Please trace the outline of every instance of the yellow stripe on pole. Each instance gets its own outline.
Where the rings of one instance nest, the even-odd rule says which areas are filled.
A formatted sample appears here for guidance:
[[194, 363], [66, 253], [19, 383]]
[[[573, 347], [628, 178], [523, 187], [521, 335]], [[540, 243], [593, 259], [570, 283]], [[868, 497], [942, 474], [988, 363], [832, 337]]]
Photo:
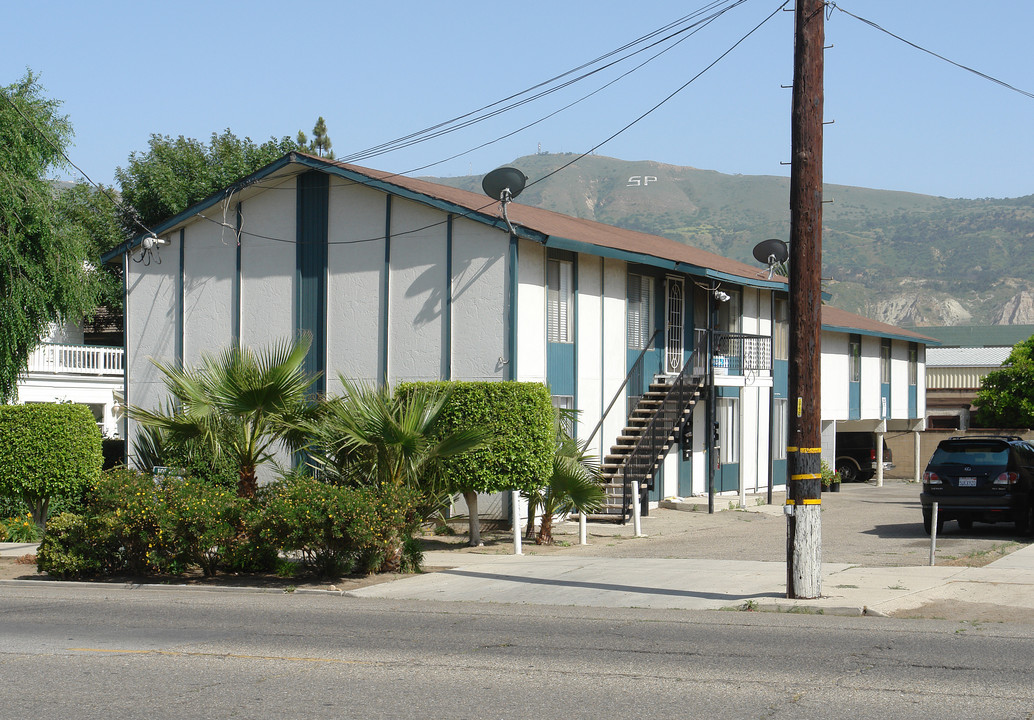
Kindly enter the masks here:
[[785, 504], [791, 506], [795, 505], [795, 500], [791, 498], [788, 498]]
[[802, 503], [806, 505], [821, 505], [821, 499], [815, 499], [807, 498], [802, 500]]
[[815, 454], [821, 454], [821, 448], [798, 448], [798, 452], [802, 453]]
[[821, 474], [812, 473], [810, 474], [791, 475], [791, 479], [794, 480], [821, 479]]
[[790, 453], [796, 453], [798, 450], [798, 448], [793, 446], [788, 446], [787, 448], [787, 452]]

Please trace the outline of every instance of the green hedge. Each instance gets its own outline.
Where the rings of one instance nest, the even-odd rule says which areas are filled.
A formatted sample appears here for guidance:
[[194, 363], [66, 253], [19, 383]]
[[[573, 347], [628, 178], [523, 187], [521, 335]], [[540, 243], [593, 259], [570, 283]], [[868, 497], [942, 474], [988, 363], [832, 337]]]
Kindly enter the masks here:
[[542, 485], [550, 477], [555, 443], [554, 412], [548, 388], [539, 382], [440, 382], [400, 384], [395, 393], [406, 393], [408, 389], [419, 385], [452, 392], [443, 417], [442, 434], [466, 428], [486, 428], [498, 438], [486, 447], [444, 460], [443, 465], [450, 487], [457, 491], [495, 492], [505, 490], [530, 490]]
[[0, 406], [0, 495], [19, 498], [25, 502], [39, 525], [45, 525], [51, 500], [55, 498], [77, 498], [99, 478], [103, 462], [101, 435], [91, 411], [84, 405], [46, 403]]
[[334, 486], [298, 472], [261, 489], [255, 502], [237, 497], [235, 492], [189, 477], [159, 477], [122, 467], [105, 472], [90, 494], [81, 514], [64, 513], [54, 517], [36, 555], [39, 571], [63, 578], [97, 575], [181, 575], [198, 567], [207, 577], [218, 572], [263, 572], [276, 568], [279, 553], [300, 558], [303, 569], [317, 575], [335, 577], [351, 572], [418, 571], [422, 555], [413, 537], [421, 522], [417, 510], [423, 496], [415, 488], [388, 486], [352, 488]]

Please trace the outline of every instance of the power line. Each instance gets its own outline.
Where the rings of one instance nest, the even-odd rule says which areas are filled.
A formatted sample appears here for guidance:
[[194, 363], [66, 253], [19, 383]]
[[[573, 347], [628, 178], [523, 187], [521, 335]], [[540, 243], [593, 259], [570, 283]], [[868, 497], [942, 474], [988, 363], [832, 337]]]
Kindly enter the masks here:
[[[659, 102], [617, 131], [585, 152], [543, 176], [527, 184], [526, 188], [543, 181], [576, 163], [632, 127], [660, 108], [715, 66], [758, 30], [779, 13], [792, 0], [785, 0], [779, 6], [708, 65]], [[299, 241], [262, 235], [242, 230], [240, 234], [288, 244], [299, 244]], [[445, 224], [447, 219], [413, 229], [392, 234], [392, 237], [416, 233], [431, 228]], [[331, 241], [326, 244], [354, 244], [384, 240], [386, 236], [381, 235], [364, 239], [343, 241]], [[462, 218], [484, 210], [494, 205], [495, 200], [477, 208], [456, 216]], [[375, 182], [399, 175], [395, 174], [382, 178], [371, 178], [371, 182], [352, 181], [352, 184], [369, 185]], [[199, 213], [199, 217], [216, 224], [225, 226], [225, 224]], [[738, 0], [737, 5], [746, 0]]]
[[1034, 93], [1023, 90], [992, 76], [955, 61], [910, 41], [884, 28], [873, 21], [858, 16], [838, 6], [836, 2], [829, 2], [830, 10], [837, 10], [918, 50], [991, 82], [1030, 98], [1034, 100]]
[[574, 164], [623, 133], [654, 112], [665, 104], [721, 61], [749, 37], [779, 13], [792, 0], [787, 0], [782, 3], [769, 15], [743, 36], [711, 63], [658, 103], [613, 134], [604, 140], [572, 160], [542, 177], [526, 185], [527, 187], [542, 181]]
[[549, 94], [668, 40], [693, 28], [699, 21], [626, 56], [556, 87], [487, 114], [483, 113], [541, 88], [547, 87], [570, 75], [603, 62], [611, 57], [652, 39], [695, 18], [723, 5], [729, 5], [716, 12], [715, 17], [746, 1], [744, 0], [715, 0], [697, 10], [599, 57], [530, 87], [472, 111], [406, 135], [339, 158], [347, 162], [368, 158], [414, 144], [470, 125]]
[[94, 181], [70, 159], [63, 149], [29, 117], [21, 109], [5, 92], [0, 91], [0, 95], [18, 114], [29, 126], [33, 129], [72, 167], [81, 174], [86, 181], [104, 195], [116, 208], [137, 225], [146, 233], [153, 235], [152, 231], [140, 222], [135, 212], [130, 212], [120, 203], [102, 186]]

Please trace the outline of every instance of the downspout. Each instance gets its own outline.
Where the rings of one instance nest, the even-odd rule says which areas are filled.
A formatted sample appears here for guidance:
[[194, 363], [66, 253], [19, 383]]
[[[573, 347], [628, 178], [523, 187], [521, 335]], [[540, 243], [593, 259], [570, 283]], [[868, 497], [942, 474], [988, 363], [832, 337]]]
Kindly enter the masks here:
[[767, 503], [770, 506], [773, 502], [774, 464], [774, 450], [778, 441], [774, 436], [776, 427], [775, 418], [775, 375], [774, 352], [774, 341], [776, 329], [775, 324], [775, 292], [770, 290], [770, 336], [773, 340], [770, 344], [770, 373], [773, 377], [769, 395], [769, 437]]
[[716, 465], [714, 436], [715, 424], [715, 402], [714, 359], [714, 307], [713, 291], [709, 289], [707, 295], [707, 359], [708, 393], [706, 411], [705, 443], [707, 452], [708, 474], [708, 514], [714, 514], [715, 482]]
[[509, 237], [509, 265], [510, 269], [509, 286], [509, 338], [508, 357], [504, 362], [507, 368], [507, 379], [511, 381], [517, 381], [517, 333], [518, 311], [517, 305], [518, 295], [518, 241], [517, 236], [511, 233]]

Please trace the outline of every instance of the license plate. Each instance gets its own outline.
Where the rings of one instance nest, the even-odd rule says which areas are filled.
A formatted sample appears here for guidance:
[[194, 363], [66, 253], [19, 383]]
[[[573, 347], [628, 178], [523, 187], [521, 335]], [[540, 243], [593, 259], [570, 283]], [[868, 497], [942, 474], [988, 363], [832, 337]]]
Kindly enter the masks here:
[[977, 487], [977, 477], [959, 477], [958, 487]]

